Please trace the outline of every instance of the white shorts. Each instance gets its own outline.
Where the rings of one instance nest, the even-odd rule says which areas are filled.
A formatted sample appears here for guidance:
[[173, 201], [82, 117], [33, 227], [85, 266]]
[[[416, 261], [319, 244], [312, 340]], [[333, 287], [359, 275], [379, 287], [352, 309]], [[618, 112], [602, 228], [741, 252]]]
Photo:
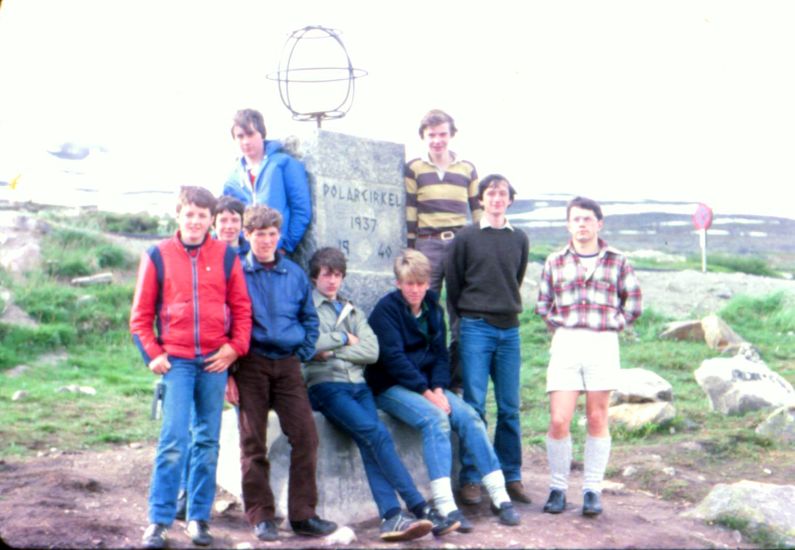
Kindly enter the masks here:
[[550, 359], [547, 371], [547, 392], [556, 391], [598, 391], [615, 390], [617, 386], [617, 378], [620, 373], [620, 361], [618, 333], [614, 331], [597, 332], [585, 329], [577, 329], [557, 328], [554, 334], [550, 350]]

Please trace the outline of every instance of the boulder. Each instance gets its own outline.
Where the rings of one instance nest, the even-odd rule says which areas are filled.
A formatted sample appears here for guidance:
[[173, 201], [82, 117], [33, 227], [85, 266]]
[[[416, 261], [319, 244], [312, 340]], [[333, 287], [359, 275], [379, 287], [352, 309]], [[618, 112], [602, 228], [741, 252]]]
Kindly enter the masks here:
[[790, 547], [795, 545], [795, 485], [779, 485], [743, 480], [733, 484], [718, 484], [710, 492], [696, 507], [683, 513], [682, 516], [695, 518], [710, 522], [719, 522], [727, 520], [739, 520], [747, 524], [746, 533], [760, 535], [774, 544]]
[[33, 328], [38, 327], [38, 323], [23, 310], [15, 304], [12, 303], [7, 305], [5, 310], [0, 317], [0, 322], [11, 325]]
[[114, 278], [112, 272], [102, 272], [94, 275], [74, 278], [71, 280], [71, 284], [77, 286], [88, 286], [113, 283]]
[[615, 406], [609, 407], [608, 412], [609, 423], [612, 425], [621, 425], [630, 430], [636, 430], [650, 423], [660, 425], [670, 421], [674, 418], [676, 413], [675, 408], [671, 403], [663, 401], [643, 403], [625, 403]]
[[705, 341], [710, 348], [716, 350], [720, 350], [732, 346], [736, 346], [745, 342], [745, 340], [734, 332], [725, 321], [724, 321], [714, 314], [704, 317], [701, 321]]
[[0, 287], [0, 318], [4, 314], [8, 306], [12, 302], [13, 298], [11, 291], [7, 289]]
[[665, 325], [665, 329], [660, 335], [661, 339], [681, 341], [704, 341], [704, 332], [701, 321], [697, 320], [690, 320], [684, 321], [672, 322]]
[[788, 405], [790, 406], [781, 407], [772, 412], [755, 430], [757, 433], [786, 444], [795, 444], [795, 405]]
[[743, 414], [749, 411], [785, 406], [795, 403], [795, 391], [790, 383], [782, 377], [768, 368], [764, 363], [751, 361], [741, 356], [728, 358], [716, 358], [705, 360], [694, 373], [697, 382], [708, 396], [712, 410], [728, 414]]
[[46, 223], [26, 215], [10, 212], [0, 212], [0, 267], [13, 274], [21, 274], [36, 268], [41, 264], [41, 253], [38, 241], [40, 236], [50, 231], [50, 226]]
[[743, 343], [730, 345], [721, 350], [721, 355], [728, 356], [736, 355], [741, 356], [751, 361], [758, 362], [763, 362], [760, 352], [754, 345], [747, 342], [741, 342]]
[[5, 376], [11, 378], [15, 378], [20, 376], [26, 372], [30, 370], [30, 368], [28, 365], [20, 364], [10, 369], [5, 372]]
[[625, 403], [646, 403], [660, 401], [673, 402], [673, 392], [671, 384], [657, 374], [649, 370], [640, 368], [631, 368], [629, 369], [622, 369], [617, 388], [611, 395], [610, 405], [613, 406]]
[[[330, 424], [321, 413], [313, 412], [319, 438], [317, 474], [318, 494], [317, 512], [319, 516], [336, 522], [342, 525], [354, 523], [378, 517], [377, 509], [371, 494], [358, 449], [352, 439]], [[270, 463], [270, 483], [275, 499], [277, 517], [287, 518], [287, 498], [289, 474], [289, 458], [291, 447], [281, 429], [276, 412], [270, 411], [267, 432], [268, 455]], [[232, 408], [223, 413], [217, 474], [218, 485], [242, 501], [238, 426], [236, 413]], [[396, 448], [418, 489], [430, 501], [430, 484], [422, 453], [422, 442], [420, 433], [395, 420], [380, 411], [379, 416], [393, 436]], [[456, 438], [452, 448], [457, 449]], [[454, 465], [458, 462], [454, 456]]]

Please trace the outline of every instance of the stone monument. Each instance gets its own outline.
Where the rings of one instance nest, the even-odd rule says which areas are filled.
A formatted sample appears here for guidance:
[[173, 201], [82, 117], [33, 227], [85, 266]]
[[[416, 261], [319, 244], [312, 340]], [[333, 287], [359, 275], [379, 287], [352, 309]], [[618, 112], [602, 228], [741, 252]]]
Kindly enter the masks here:
[[[316, 129], [313, 134], [302, 139], [299, 146], [288, 141], [286, 145], [303, 159], [308, 173], [313, 209], [312, 222], [293, 257], [306, 271], [312, 254], [320, 247], [333, 246], [341, 249], [347, 258], [347, 273], [342, 293], [368, 314], [381, 296], [394, 289], [393, 262], [406, 243], [404, 167], [405, 154], [403, 145], [367, 139]], [[377, 510], [372, 498], [357, 447], [351, 439], [331, 426], [320, 413], [314, 413], [320, 443], [318, 451], [318, 513], [323, 517], [342, 523], [351, 523], [377, 517]], [[271, 465], [270, 482], [277, 504], [277, 516], [286, 517], [290, 446], [281, 430], [277, 416], [271, 411], [268, 429], [268, 455]], [[234, 411], [226, 410], [223, 418], [217, 478], [218, 485], [239, 499], [241, 492], [238, 428]], [[380, 413], [395, 442], [396, 447], [419, 489], [426, 497], [430, 497], [428, 477], [422, 454], [421, 434]]]
[[310, 256], [320, 247], [333, 246], [342, 250], [347, 259], [347, 276], [341, 292], [368, 314], [381, 296], [395, 288], [392, 264], [406, 243], [404, 167], [405, 156], [404, 145], [361, 138], [318, 129], [301, 142], [301, 151], [308, 174], [313, 206], [312, 222], [294, 256], [297, 262], [307, 269]]

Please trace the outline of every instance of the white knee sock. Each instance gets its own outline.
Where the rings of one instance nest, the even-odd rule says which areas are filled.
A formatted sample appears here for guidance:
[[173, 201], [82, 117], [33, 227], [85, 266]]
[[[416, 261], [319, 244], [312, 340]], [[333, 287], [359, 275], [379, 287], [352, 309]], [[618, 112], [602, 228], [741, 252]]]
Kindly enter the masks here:
[[548, 461], [551, 477], [550, 484], [550, 488], [566, 491], [568, 487], [568, 480], [570, 472], [572, 456], [572, 445], [571, 436], [569, 435], [562, 439], [554, 439], [547, 435], [546, 441], [546, 445]]
[[602, 488], [602, 483], [609, 458], [611, 447], [611, 436], [599, 438], [588, 435], [586, 439], [584, 454], [584, 468], [583, 491], [589, 490], [600, 493]]
[[442, 515], [446, 516], [457, 509], [452, 490], [451, 481], [449, 477], [443, 477], [431, 481], [431, 493], [434, 506]]
[[507, 493], [505, 486], [505, 480], [502, 470], [498, 469], [488, 474], [482, 478], [482, 483], [485, 487], [494, 505], [498, 507], [505, 502], [510, 502], [510, 498]]

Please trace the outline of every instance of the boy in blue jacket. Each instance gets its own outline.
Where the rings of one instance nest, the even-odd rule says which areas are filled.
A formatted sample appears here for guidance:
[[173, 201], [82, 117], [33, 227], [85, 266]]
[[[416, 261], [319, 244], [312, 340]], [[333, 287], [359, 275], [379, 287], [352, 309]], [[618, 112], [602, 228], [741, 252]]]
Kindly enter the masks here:
[[252, 248], [244, 262], [243, 269], [252, 306], [253, 321], [249, 353], [240, 359], [227, 392], [227, 399], [234, 404], [239, 403], [239, 422], [243, 501], [245, 514], [259, 540], [272, 541], [278, 538], [274, 498], [269, 482], [269, 463], [267, 458], [266, 433], [269, 412], [272, 408], [278, 415], [281, 427], [291, 447], [288, 502], [288, 511], [291, 527], [298, 535], [323, 536], [336, 530], [336, 524], [319, 518], [315, 512], [317, 501], [316, 471], [318, 438], [311, 408], [301, 374], [301, 364], [315, 355], [315, 344], [318, 337], [318, 317], [312, 301], [312, 288], [306, 275], [299, 266], [277, 252], [282, 216], [277, 210], [256, 204], [245, 211], [243, 223], [245, 236]]
[[501, 523], [508, 525], [519, 525], [520, 519], [508, 496], [500, 463], [489, 441], [484, 422], [475, 410], [449, 389], [450, 375], [444, 316], [436, 294], [430, 290], [431, 267], [427, 258], [419, 251], [407, 249], [396, 260], [394, 266], [398, 289], [386, 295], [378, 302], [368, 320], [379, 341], [379, 361], [367, 369], [366, 378], [375, 395], [378, 407], [410, 426], [422, 432], [424, 458], [431, 483], [431, 491], [435, 507], [442, 515], [460, 522], [459, 531], [472, 531], [472, 525], [456, 507], [451, 484], [452, 454], [449, 431], [456, 432], [461, 442], [462, 451], [479, 472]]
[[264, 204], [280, 212], [283, 219], [279, 248], [288, 254], [292, 254], [300, 242], [311, 220], [312, 214], [311, 200], [306, 171], [301, 162], [285, 151], [281, 142], [274, 140], [266, 140], [266, 131], [262, 114], [254, 109], [244, 109], [237, 112], [234, 118], [231, 133], [242, 152], [223, 187], [222, 194], [233, 197], [247, 205]]

